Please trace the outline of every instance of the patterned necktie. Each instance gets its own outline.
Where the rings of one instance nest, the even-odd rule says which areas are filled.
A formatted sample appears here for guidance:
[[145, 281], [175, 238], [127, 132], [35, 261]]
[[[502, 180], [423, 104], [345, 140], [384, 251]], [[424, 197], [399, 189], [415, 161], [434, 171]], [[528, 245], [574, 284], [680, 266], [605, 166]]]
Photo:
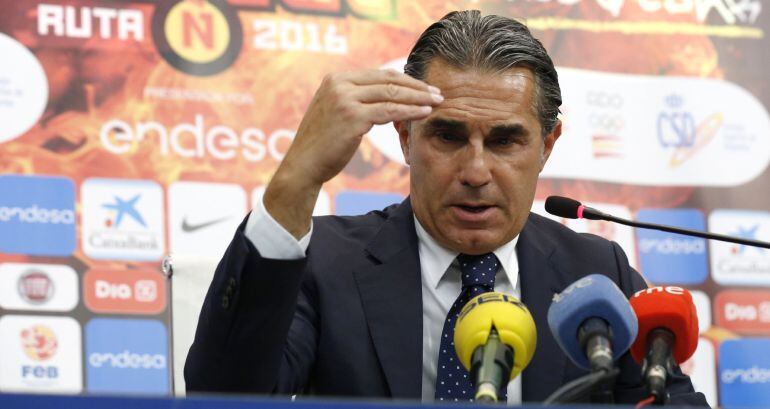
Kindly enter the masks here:
[[[455, 350], [453, 338], [456, 320], [463, 306], [472, 298], [483, 293], [493, 291], [496, 273], [499, 267], [499, 262], [493, 252], [475, 256], [460, 254], [457, 258], [461, 268], [462, 289], [459, 296], [450, 309], [443, 327], [438, 361], [435, 398], [440, 401], [473, 401], [474, 390], [469, 374], [461, 364]], [[499, 395], [501, 402], [506, 402], [506, 387]]]

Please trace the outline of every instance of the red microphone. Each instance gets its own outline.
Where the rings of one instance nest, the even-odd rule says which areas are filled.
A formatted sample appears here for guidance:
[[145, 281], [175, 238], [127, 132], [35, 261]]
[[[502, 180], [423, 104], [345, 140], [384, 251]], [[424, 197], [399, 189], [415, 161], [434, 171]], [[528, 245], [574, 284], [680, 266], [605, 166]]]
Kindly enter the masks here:
[[666, 397], [665, 390], [667, 376], [672, 373], [674, 365], [684, 362], [691, 357], [697, 348], [698, 338], [698, 322], [696, 310], [691, 294], [684, 288], [672, 286], [653, 287], [639, 291], [630, 299], [630, 303], [638, 318], [639, 331], [636, 340], [631, 348], [631, 354], [636, 361], [642, 364], [642, 375], [656, 403], [663, 403]]

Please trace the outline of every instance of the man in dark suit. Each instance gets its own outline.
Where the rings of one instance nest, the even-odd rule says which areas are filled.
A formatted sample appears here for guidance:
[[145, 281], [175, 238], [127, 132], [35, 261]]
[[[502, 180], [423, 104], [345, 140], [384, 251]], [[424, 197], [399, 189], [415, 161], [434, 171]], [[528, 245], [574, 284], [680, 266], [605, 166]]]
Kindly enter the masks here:
[[[251, 393], [314, 393], [319, 395], [466, 400], [470, 386], [451, 345], [455, 314], [472, 293], [494, 290], [519, 295], [532, 313], [537, 327], [537, 348], [531, 364], [506, 390], [508, 402], [541, 401], [561, 385], [585, 374], [566, 359], [548, 330], [545, 316], [553, 295], [581, 277], [596, 272], [609, 276], [628, 296], [646, 285], [617, 245], [594, 236], [577, 234], [556, 223], [530, 213], [537, 179], [562, 131], [557, 115], [561, 99], [556, 71], [544, 48], [522, 24], [510, 19], [471, 11], [451, 13], [424, 31], [408, 58], [405, 75], [391, 71], [364, 71], [327, 76], [311, 102], [291, 147], [268, 186], [263, 199], [240, 227], [217, 269], [205, 301], [185, 369], [188, 390]], [[410, 197], [399, 205], [358, 217], [325, 217], [310, 219], [320, 187], [343, 169], [372, 125], [389, 122], [394, 122], [410, 172]], [[632, 403], [645, 398], [638, 367], [627, 354], [619, 362], [621, 372], [614, 391], [618, 401]], [[677, 374], [668, 386], [674, 403], [706, 404], [701, 394], [694, 394], [689, 378]], [[489, 275], [469, 271], [482, 263]]]

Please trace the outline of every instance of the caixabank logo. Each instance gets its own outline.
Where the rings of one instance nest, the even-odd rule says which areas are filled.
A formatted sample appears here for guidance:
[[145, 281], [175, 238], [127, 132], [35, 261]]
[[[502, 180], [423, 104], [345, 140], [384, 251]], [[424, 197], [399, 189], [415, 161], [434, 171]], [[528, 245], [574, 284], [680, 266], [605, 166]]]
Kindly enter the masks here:
[[186, 73], [199, 76], [207, 76], [216, 74], [226, 69], [234, 63], [241, 51], [243, 39], [243, 31], [236, 12], [223, 0], [164, 0], [158, 3], [152, 18], [152, 33], [156, 48], [162, 57], [175, 68]]
[[152, 320], [95, 318], [86, 325], [85, 336], [87, 390], [92, 393], [122, 393], [164, 395], [169, 393], [169, 369], [166, 327], [161, 322]]

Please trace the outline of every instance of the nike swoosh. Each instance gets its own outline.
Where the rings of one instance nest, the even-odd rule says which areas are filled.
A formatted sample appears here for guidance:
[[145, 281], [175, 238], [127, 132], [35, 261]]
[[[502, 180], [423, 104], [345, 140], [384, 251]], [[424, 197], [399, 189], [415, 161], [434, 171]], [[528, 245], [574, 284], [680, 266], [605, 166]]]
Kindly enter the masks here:
[[224, 217], [196, 224], [192, 224], [188, 223], [186, 216], [182, 222], [182, 231], [189, 233], [211, 226], [224, 221], [230, 218], [230, 216]]

